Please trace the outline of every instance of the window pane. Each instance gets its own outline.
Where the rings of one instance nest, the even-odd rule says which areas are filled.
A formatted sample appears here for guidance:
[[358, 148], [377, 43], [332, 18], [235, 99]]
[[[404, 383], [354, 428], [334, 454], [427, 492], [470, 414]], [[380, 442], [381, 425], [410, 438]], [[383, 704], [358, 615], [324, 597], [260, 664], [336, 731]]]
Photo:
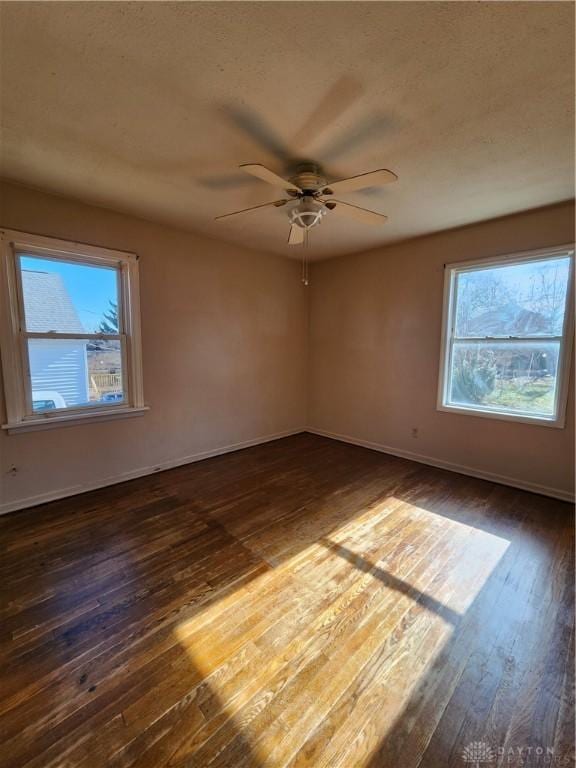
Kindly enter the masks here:
[[91, 405], [109, 405], [124, 402], [122, 379], [122, 359], [120, 342], [115, 340], [109, 341], [78, 339], [30, 339], [28, 343], [29, 359], [32, 387], [33, 411], [42, 411]]
[[116, 269], [41, 258], [20, 254], [20, 262], [26, 329], [31, 332], [92, 333], [99, 332], [118, 333], [118, 273]]
[[91, 402], [105, 403], [124, 402], [122, 371], [122, 359], [120, 341], [111, 340], [112, 341], [89, 343], [87, 352], [89, 381], [89, 390]]
[[460, 272], [456, 273], [457, 289], [457, 299], [455, 333], [456, 337], [513, 336], [558, 336], [562, 335], [570, 262], [569, 256], [560, 258], [526, 262], [519, 264]]
[[559, 342], [537, 343], [517, 343], [504, 341], [483, 343], [457, 342], [453, 345], [449, 386], [449, 404], [475, 406], [480, 409], [486, 408], [513, 413], [526, 413], [552, 417], [555, 412]]

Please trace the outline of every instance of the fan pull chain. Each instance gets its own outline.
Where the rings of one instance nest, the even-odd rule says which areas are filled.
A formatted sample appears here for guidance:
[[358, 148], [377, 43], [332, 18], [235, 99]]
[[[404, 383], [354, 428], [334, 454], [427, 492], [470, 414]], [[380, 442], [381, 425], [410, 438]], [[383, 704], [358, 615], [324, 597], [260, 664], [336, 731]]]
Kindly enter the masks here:
[[309, 286], [309, 262], [308, 258], [309, 238], [309, 230], [304, 228], [304, 235], [302, 263], [302, 281], [305, 286]]

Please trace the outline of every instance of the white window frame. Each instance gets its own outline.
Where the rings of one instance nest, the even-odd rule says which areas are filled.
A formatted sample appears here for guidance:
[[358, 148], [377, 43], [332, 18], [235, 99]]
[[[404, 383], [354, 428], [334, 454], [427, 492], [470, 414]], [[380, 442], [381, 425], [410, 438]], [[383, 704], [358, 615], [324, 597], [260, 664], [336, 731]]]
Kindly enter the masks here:
[[[9, 433], [59, 427], [75, 424], [139, 415], [148, 410], [144, 403], [141, 347], [138, 265], [137, 254], [42, 236], [9, 229], [0, 229], [0, 268], [1, 314], [0, 341], [7, 421], [1, 428]], [[87, 333], [35, 333], [26, 331], [20, 271], [18, 263], [19, 254], [23, 254], [87, 265], [113, 267], [118, 273], [119, 334]], [[31, 379], [29, 371], [28, 342], [29, 338], [69, 338], [120, 339], [123, 352], [122, 369], [124, 400], [118, 403], [79, 406], [34, 413], [31, 408]]]
[[[451, 413], [532, 424], [550, 427], [563, 428], [565, 424], [574, 329], [574, 244], [504, 255], [478, 260], [446, 264], [444, 270], [444, 294], [437, 410]], [[521, 337], [525, 340], [543, 342], [551, 340], [559, 342], [559, 349], [557, 373], [557, 394], [555, 406], [555, 414], [549, 417], [522, 412], [515, 413], [491, 407], [457, 405], [449, 404], [448, 395], [452, 350], [455, 334], [456, 274], [467, 271], [475, 271], [496, 266], [510, 266], [531, 261], [557, 258], [561, 256], [570, 256], [570, 268], [568, 282], [568, 290], [562, 335], [558, 337]], [[516, 338], [507, 337], [506, 340], [514, 342]], [[492, 337], [485, 337], [488, 342]]]

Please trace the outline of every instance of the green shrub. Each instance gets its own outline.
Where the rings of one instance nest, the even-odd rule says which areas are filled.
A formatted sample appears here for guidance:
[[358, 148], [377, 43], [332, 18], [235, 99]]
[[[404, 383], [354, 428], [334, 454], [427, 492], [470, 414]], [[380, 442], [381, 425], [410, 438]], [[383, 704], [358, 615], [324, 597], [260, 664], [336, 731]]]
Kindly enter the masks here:
[[454, 362], [452, 381], [452, 398], [457, 401], [479, 403], [494, 390], [496, 381], [497, 369], [494, 358], [494, 353], [489, 350], [472, 351], [468, 350], [463, 352], [459, 352]]

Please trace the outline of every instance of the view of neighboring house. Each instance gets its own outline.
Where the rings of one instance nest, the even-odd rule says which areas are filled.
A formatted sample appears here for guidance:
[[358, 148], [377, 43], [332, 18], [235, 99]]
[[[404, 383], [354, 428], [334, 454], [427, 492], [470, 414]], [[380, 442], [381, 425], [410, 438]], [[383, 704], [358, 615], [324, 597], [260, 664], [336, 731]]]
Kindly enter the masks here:
[[[512, 301], [503, 306], [485, 312], [468, 322], [468, 332], [472, 335], [491, 335], [495, 337], [511, 335], [520, 337], [545, 335], [549, 332], [553, 332], [554, 321], [540, 312], [526, 309]], [[509, 378], [520, 375], [531, 378], [538, 378], [556, 373], [556, 356], [548, 353], [546, 348], [535, 348], [525, 345], [521, 347], [513, 347], [508, 350], [500, 350], [496, 364], [502, 376]]]
[[[108, 402], [120, 402], [123, 398], [119, 344], [114, 341], [90, 341], [83, 339], [42, 338], [29, 340], [29, 359], [32, 390], [33, 410], [38, 411], [80, 406], [100, 401]], [[46, 333], [53, 331], [70, 334], [87, 334], [61, 275], [51, 272], [23, 269], [21, 273], [25, 301], [26, 325], [28, 331]]]
[[[82, 339], [30, 339], [29, 346], [30, 373], [32, 384], [32, 397], [35, 410], [57, 407], [70, 407], [87, 403], [89, 399], [89, 388], [86, 341]], [[55, 331], [69, 333], [86, 333], [60, 275], [53, 273], [23, 270], [22, 279], [25, 298], [27, 330], [33, 332]]]
[[548, 332], [553, 324], [552, 320], [546, 317], [540, 312], [527, 309], [514, 302], [509, 302], [504, 305], [490, 309], [469, 320], [467, 326], [467, 332], [471, 335], [490, 335], [497, 336], [510, 334], [519, 336], [532, 335], [537, 335]]

